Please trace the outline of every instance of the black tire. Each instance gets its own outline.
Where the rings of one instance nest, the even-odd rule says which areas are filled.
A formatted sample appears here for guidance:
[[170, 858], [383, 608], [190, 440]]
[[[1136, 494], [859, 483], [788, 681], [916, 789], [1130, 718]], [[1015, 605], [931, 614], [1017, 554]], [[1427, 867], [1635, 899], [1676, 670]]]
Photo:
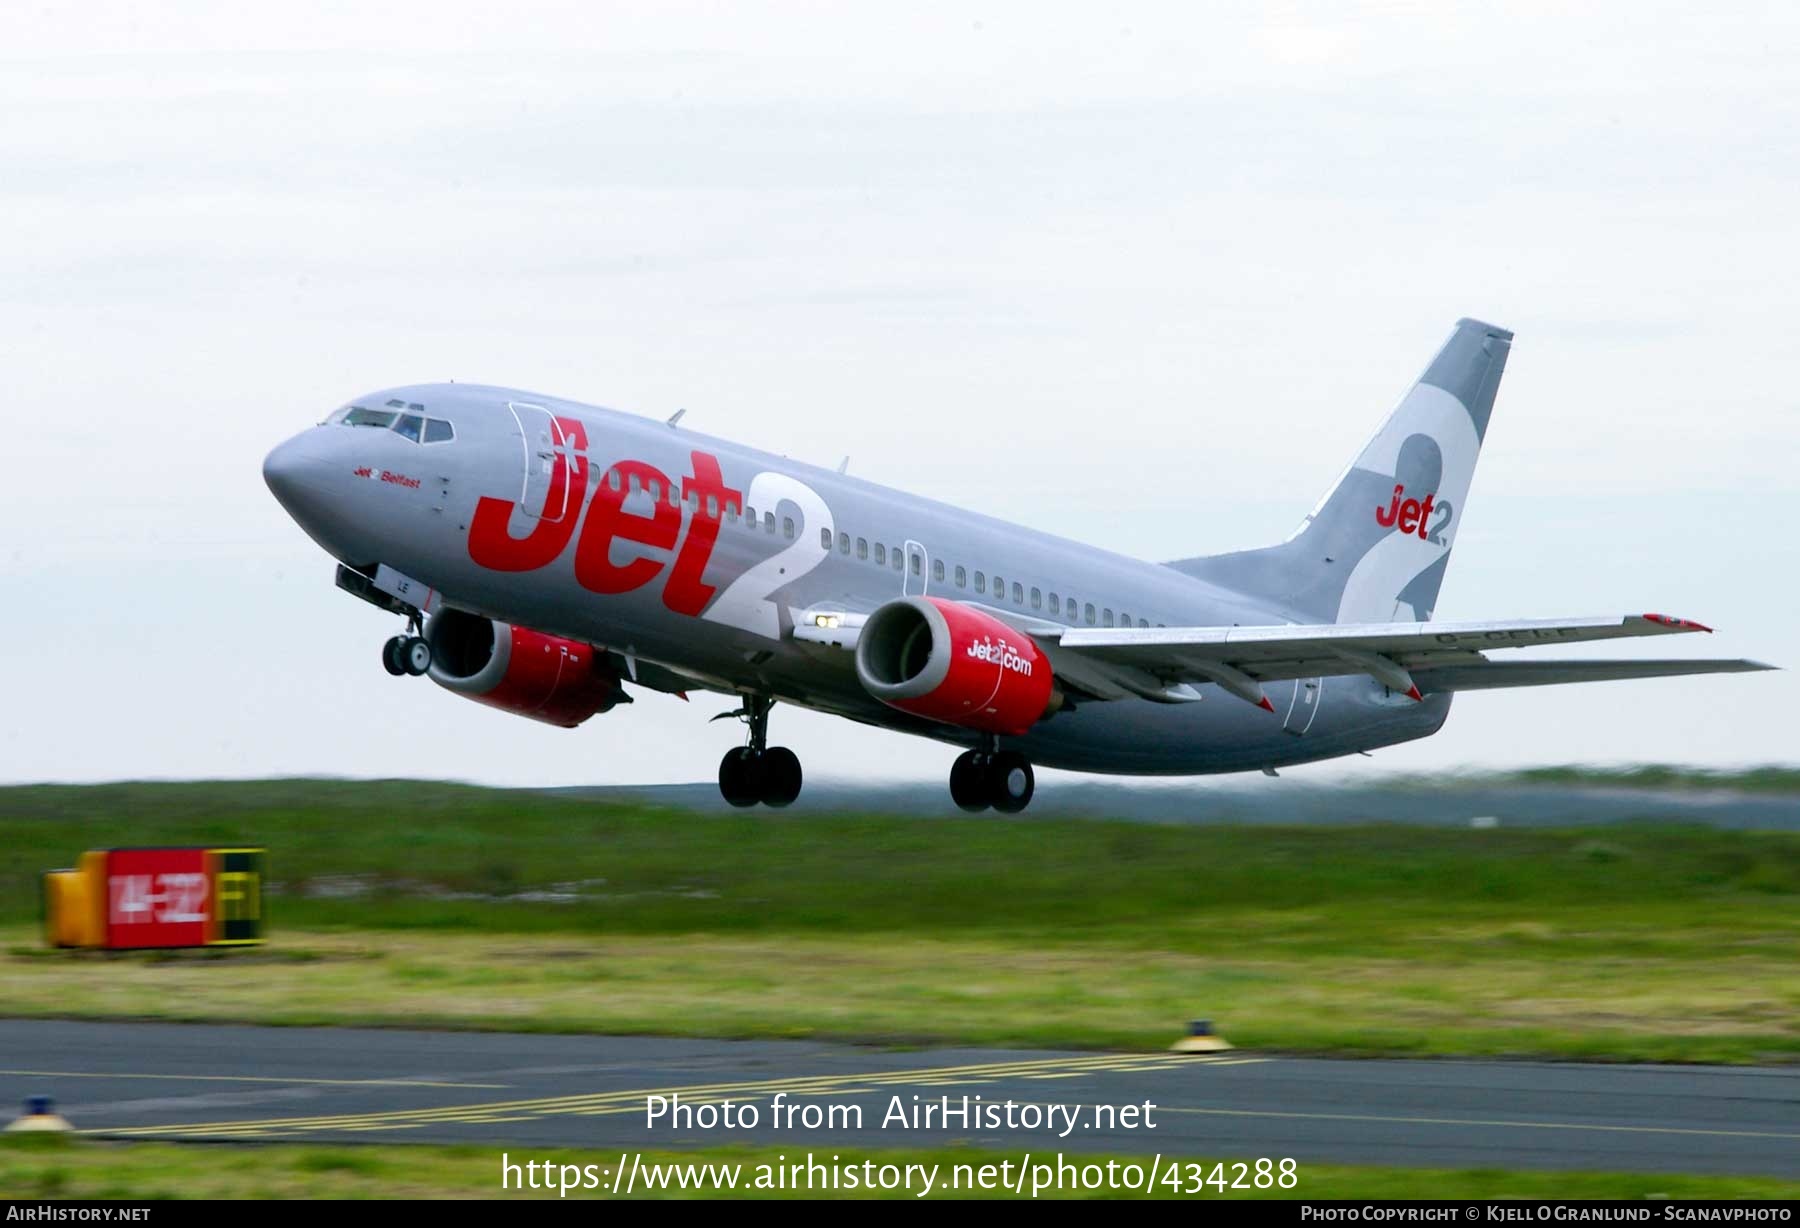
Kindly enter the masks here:
[[427, 641], [419, 637], [412, 637], [405, 640], [401, 654], [401, 658], [406, 673], [413, 676], [421, 676], [429, 672], [433, 662], [432, 649]]
[[760, 801], [762, 772], [760, 758], [746, 748], [739, 748], [728, 752], [721, 760], [718, 776], [720, 792], [725, 801], [733, 807], [744, 808], [756, 805]]
[[988, 766], [987, 777], [990, 798], [995, 809], [1001, 813], [1014, 814], [1023, 811], [1030, 803], [1035, 787], [1034, 773], [1028, 759], [1016, 752], [1003, 752], [993, 757]]
[[773, 747], [765, 750], [762, 761], [762, 803], [775, 808], [782, 808], [792, 804], [802, 792], [803, 776], [800, 760], [789, 748]]
[[984, 811], [991, 805], [983, 757], [974, 751], [968, 751], [959, 756], [953, 763], [949, 778], [949, 788], [953, 802], [962, 810], [973, 813]]
[[386, 641], [382, 649], [382, 663], [386, 671], [392, 676], [400, 676], [406, 674], [406, 667], [402, 658], [402, 649], [406, 637], [396, 636]]

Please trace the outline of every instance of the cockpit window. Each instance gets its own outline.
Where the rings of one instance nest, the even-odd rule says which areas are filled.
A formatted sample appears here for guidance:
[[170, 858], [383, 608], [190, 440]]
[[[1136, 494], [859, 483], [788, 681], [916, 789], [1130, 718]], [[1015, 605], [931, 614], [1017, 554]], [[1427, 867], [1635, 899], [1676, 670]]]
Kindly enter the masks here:
[[[361, 406], [350, 406], [336, 412], [327, 419], [328, 423], [390, 430], [415, 443], [446, 443], [455, 439], [453, 424], [443, 419], [427, 418], [420, 414], [387, 409], [372, 409]], [[390, 403], [409, 409], [422, 409], [422, 406], [396, 401]]]

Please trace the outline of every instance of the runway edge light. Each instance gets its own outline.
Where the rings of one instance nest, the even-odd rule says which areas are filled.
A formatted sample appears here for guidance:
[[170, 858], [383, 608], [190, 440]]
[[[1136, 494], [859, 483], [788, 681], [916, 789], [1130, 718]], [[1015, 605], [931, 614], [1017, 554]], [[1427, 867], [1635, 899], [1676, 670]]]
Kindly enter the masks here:
[[4, 1127], [6, 1133], [60, 1133], [73, 1131], [72, 1125], [54, 1111], [54, 1103], [51, 1097], [42, 1095], [28, 1097], [25, 1103], [25, 1113]]
[[1189, 1023], [1189, 1034], [1183, 1037], [1170, 1047], [1170, 1052], [1187, 1053], [1207, 1053], [1229, 1050], [1234, 1047], [1221, 1036], [1217, 1035], [1210, 1020], [1194, 1020]]

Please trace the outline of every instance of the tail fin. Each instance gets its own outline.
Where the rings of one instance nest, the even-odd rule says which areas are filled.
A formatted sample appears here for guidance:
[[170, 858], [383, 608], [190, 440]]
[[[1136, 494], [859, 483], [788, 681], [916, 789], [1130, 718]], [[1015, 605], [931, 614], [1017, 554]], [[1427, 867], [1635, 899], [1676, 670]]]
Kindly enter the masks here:
[[1465, 318], [1373, 439], [1285, 543], [1271, 547], [1169, 563], [1186, 574], [1279, 603], [1301, 620], [1334, 623], [1429, 621], [1437, 600], [1512, 339], [1511, 331]]

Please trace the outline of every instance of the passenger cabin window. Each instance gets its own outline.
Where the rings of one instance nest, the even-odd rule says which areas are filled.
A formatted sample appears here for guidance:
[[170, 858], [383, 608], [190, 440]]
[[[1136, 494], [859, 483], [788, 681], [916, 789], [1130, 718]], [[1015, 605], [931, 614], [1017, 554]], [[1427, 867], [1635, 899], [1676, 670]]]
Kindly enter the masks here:
[[967, 573], [964, 566], [959, 565], [955, 568], [954, 577], [954, 581], [957, 587], [961, 588], [966, 587]]
[[719, 514], [718, 502], [716, 495], [708, 494], [705, 501], [706, 515], [709, 519], [717, 519]]
[[617, 491], [621, 489], [621, 473], [615, 468], [609, 468], [606, 475], [607, 486], [612, 490]]
[[1001, 576], [995, 575], [992, 579], [992, 594], [998, 600], [1003, 600], [1005, 596], [1005, 582]]
[[895, 548], [890, 553], [890, 562], [893, 569], [897, 571], [902, 570], [903, 566], [903, 562], [901, 552], [899, 548]]
[[845, 533], [840, 533], [838, 541], [840, 553], [846, 555], [850, 553], [851, 548], [849, 535]]
[[783, 517], [782, 523], [783, 529], [783, 534], [786, 539], [793, 539], [796, 534], [796, 528], [794, 520], [790, 517]]
[[820, 534], [821, 548], [826, 551], [830, 551], [832, 547], [832, 533], [829, 527], [821, 527]]
[[1114, 626], [1114, 620], [1113, 611], [1109, 608], [1103, 609], [1103, 625], [1109, 627]]
[[1058, 595], [1053, 591], [1048, 596], [1048, 609], [1051, 614], [1056, 614], [1060, 612], [1060, 604]]
[[974, 586], [977, 593], [986, 593], [986, 581], [985, 574], [979, 570], [974, 573]]
[[885, 565], [887, 560], [886, 555], [886, 549], [884, 545], [878, 542], [874, 547], [874, 561], [879, 566]]
[[869, 554], [868, 543], [865, 538], [858, 537], [856, 540], [856, 552], [858, 560], [866, 560]]
[[1012, 600], [1014, 604], [1023, 604], [1024, 600], [1023, 588], [1020, 582], [1014, 581], [1012, 585]]
[[764, 528], [766, 533], [773, 534], [775, 529], [775, 517], [773, 511], [765, 511], [764, 516]]
[[1040, 589], [1033, 587], [1030, 591], [1031, 607], [1034, 609], [1041, 609], [1042, 605], [1042, 597]]
[[1085, 621], [1088, 625], [1093, 625], [1096, 620], [1096, 614], [1095, 607], [1090, 603], [1086, 604], [1084, 613]]
[[922, 559], [920, 555], [914, 553], [909, 555], [910, 571], [915, 576], [922, 576]]
[[933, 561], [933, 579], [940, 582], [945, 581], [945, 566], [942, 560], [938, 559]]

